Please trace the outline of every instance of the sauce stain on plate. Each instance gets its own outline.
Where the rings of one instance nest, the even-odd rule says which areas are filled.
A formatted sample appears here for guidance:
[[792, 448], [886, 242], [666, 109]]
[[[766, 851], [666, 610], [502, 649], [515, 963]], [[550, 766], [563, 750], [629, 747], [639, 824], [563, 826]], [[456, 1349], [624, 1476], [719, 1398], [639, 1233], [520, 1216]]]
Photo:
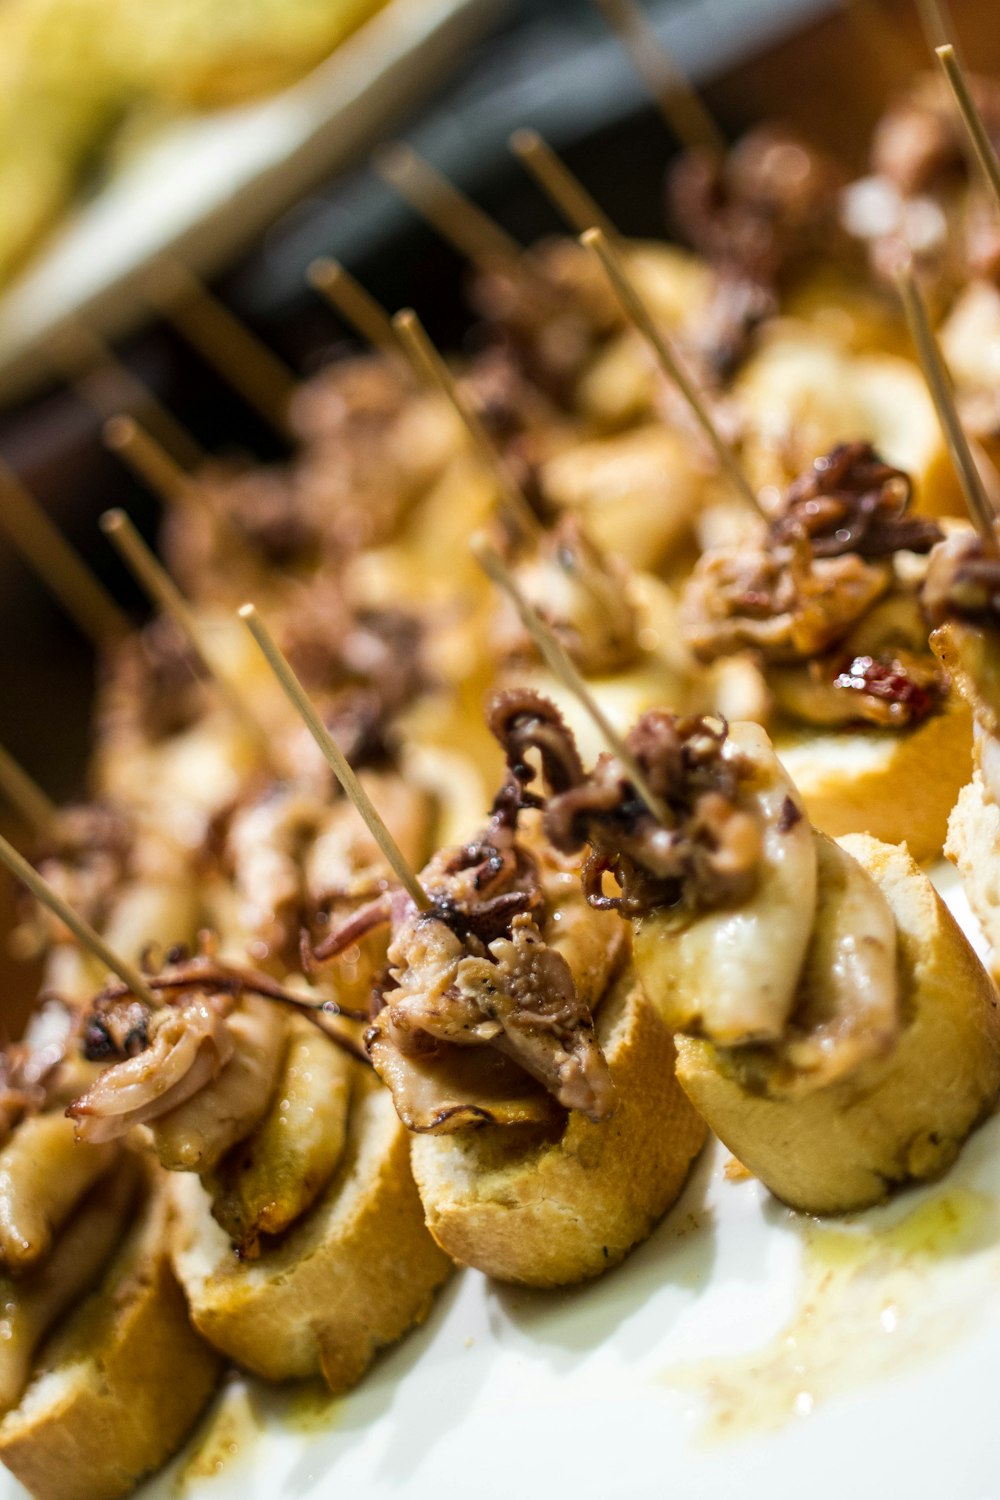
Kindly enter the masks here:
[[[897, 1222], [876, 1229], [867, 1223], [801, 1221], [803, 1269], [797, 1308], [789, 1322], [768, 1345], [754, 1352], [687, 1363], [668, 1369], [662, 1378], [672, 1388], [697, 1393], [705, 1404], [700, 1438], [711, 1440], [773, 1430], [809, 1415], [827, 1397], [891, 1375], [938, 1351], [970, 1326], [997, 1274], [996, 1246], [1000, 1235], [1000, 1207], [992, 1197], [963, 1186], [925, 1200]], [[926, 1295], [930, 1277], [936, 1282], [933, 1300]]]
[[250, 1452], [259, 1431], [259, 1424], [253, 1410], [248, 1389], [241, 1380], [226, 1386], [192, 1440], [184, 1463], [177, 1475], [174, 1486], [176, 1493], [183, 1493], [190, 1484], [215, 1477], [230, 1469], [240, 1456]]
[[333, 1395], [323, 1380], [318, 1378], [295, 1383], [277, 1393], [269, 1392], [269, 1396], [277, 1395], [278, 1400], [269, 1402], [271, 1411], [286, 1428], [299, 1433], [310, 1433], [328, 1430], [337, 1426], [345, 1404], [345, 1397]]

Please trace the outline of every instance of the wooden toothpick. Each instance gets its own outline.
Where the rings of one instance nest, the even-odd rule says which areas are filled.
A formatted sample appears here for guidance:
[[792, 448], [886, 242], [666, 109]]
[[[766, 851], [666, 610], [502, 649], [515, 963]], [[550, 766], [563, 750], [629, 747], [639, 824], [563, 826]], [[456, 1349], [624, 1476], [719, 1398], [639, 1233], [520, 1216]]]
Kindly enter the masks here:
[[537, 131], [529, 128], [520, 128], [509, 137], [510, 149], [561, 213], [570, 227], [578, 234], [595, 225], [601, 229], [609, 241], [617, 243], [620, 237], [615, 227], [581, 183]]
[[515, 266], [520, 264], [523, 252], [521, 246], [499, 225], [411, 147], [404, 143], [395, 143], [376, 152], [373, 158], [374, 169], [387, 182], [465, 258], [482, 269], [494, 269], [499, 265]]
[[721, 154], [727, 149], [727, 141], [698, 94], [657, 35], [637, 0], [596, 0], [597, 5], [629, 54], [636, 72], [645, 84], [657, 106], [665, 123], [685, 148], [708, 147]]
[[0, 790], [14, 809], [36, 833], [43, 834], [50, 828], [57, 814], [56, 806], [4, 747], [0, 746]]
[[731, 448], [721, 437], [701, 397], [678, 361], [666, 337], [659, 328], [628, 273], [618, 252], [599, 228], [593, 227], [581, 235], [581, 242], [598, 255], [627, 317], [651, 347], [664, 373], [678, 388], [691, 409], [723, 469], [750, 504], [763, 513], [758, 497]]
[[113, 645], [128, 633], [130, 626], [126, 616], [56, 527], [40, 504], [11, 470], [0, 462], [0, 525], [49, 591], [82, 632], [98, 650]]
[[898, 269], [896, 279], [908, 325], [948, 449], [962, 489], [970, 515], [984, 542], [992, 553], [997, 553], [996, 516], [986, 492], [958, 414], [950, 377], [930, 322], [924, 302], [911, 267], [905, 264]]
[[105, 422], [102, 434], [105, 446], [123, 459], [128, 466], [156, 495], [167, 506], [198, 503], [197, 484], [156, 439], [132, 417], [118, 413]]
[[433, 345], [415, 312], [405, 308], [393, 317], [392, 326], [419, 379], [445, 396], [463, 424], [481, 460], [494, 476], [506, 504], [527, 537], [538, 542], [541, 534], [540, 525], [525, 497], [510, 475], [502, 457], [495, 448], [478, 415], [465, 399], [445, 362]]
[[122, 411], [135, 412], [155, 433], [159, 441], [179, 465], [196, 469], [205, 459], [204, 451], [194, 437], [163, 404], [156, 395], [97, 333], [76, 319], [63, 325], [44, 351], [52, 367], [72, 385], [78, 394], [99, 419], [104, 421]]
[[172, 258], [159, 261], [154, 275], [147, 280], [147, 294], [173, 327], [259, 415], [284, 437], [292, 436], [288, 415], [289, 403], [297, 382], [291, 370], [256, 335], [181, 262]]
[[118, 976], [136, 997], [153, 1006], [157, 1004], [156, 998], [137, 968], [112, 950], [94, 928], [73, 910], [65, 901], [12, 846], [6, 839], [0, 837], [0, 861], [26, 886], [36, 899], [57, 917], [92, 955], [109, 970]]
[[335, 259], [324, 257], [313, 261], [308, 269], [307, 277], [310, 284], [345, 321], [349, 323], [362, 338], [394, 362], [401, 362], [401, 352], [389, 315], [373, 296]]
[[420, 910], [429, 910], [432, 903], [342, 752], [326, 728], [307, 693], [253, 605], [248, 603], [238, 611], [293, 707], [299, 714], [334, 773], [348, 798], [352, 801], [393, 871]]
[[974, 100], [965, 75], [952, 44], [936, 47], [936, 54], [949, 83], [977, 157], [993, 193], [997, 208], [1000, 209], [1000, 161]]
[[194, 612], [122, 510], [115, 508], [104, 513], [100, 521], [101, 527], [150, 597], [180, 630], [219, 691], [232, 715], [238, 720], [261, 751], [266, 750], [266, 739], [260, 722], [229, 677], [218, 669], [206, 647], [201, 626]]
[[512, 573], [485, 537], [477, 534], [470, 542], [471, 550], [489, 578], [510, 597], [522, 622], [550, 670], [577, 699], [589, 716], [611, 752], [621, 761], [647, 809], [660, 823], [670, 826], [672, 822], [668, 806], [652, 791], [640, 766], [608, 719], [565, 650], [520, 588]]

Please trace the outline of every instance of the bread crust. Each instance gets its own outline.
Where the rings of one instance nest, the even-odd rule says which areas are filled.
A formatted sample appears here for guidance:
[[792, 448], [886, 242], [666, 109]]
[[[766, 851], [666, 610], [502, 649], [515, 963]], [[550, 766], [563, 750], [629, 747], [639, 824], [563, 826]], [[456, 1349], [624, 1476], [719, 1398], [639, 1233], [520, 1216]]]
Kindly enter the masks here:
[[484, 1127], [446, 1136], [415, 1136], [412, 1141], [413, 1167], [432, 1235], [451, 1257], [501, 1280], [541, 1287], [566, 1285], [594, 1277], [623, 1259], [678, 1197], [692, 1163], [707, 1137], [706, 1126], [684, 1097], [674, 1078], [675, 1051], [670, 1034], [645, 998], [630, 962], [611, 986], [597, 1013], [597, 1031], [618, 1092], [618, 1106], [611, 1119], [597, 1126], [575, 1111], [555, 1134], [540, 1127]]
[[961, 790], [949, 821], [945, 853], [958, 869], [971, 907], [980, 923], [990, 948], [990, 964], [996, 977], [1000, 963], [1000, 808], [987, 795], [981, 772], [977, 768], [972, 778]]
[[918, 864], [939, 856], [945, 841], [950, 812], [971, 768], [972, 718], [967, 705], [952, 692], [944, 712], [933, 714], [912, 730], [804, 731], [774, 735], [775, 750], [802, 794], [810, 821], [833, 838], [863, 832], [892, 845], [905, 842]]
[[321, 1375], [335, 1394], [355, 1385], [379, 1350], [425, 1319], [435, 1292], [454, 1268], [426, 1231], [423, 1212], [410, 1169], [408, 1135], [396, 1116], [388, 1091], [372, 1085], [356, 1064], [345, 1150], [338, 1167], [314, 1207], [252, 1261], [238, 1261], [225, 1233], [211, 1216], [209, 1196], [196, 1177], [179, 1173], [171, 1187], [175, 1210], [174, 1265], [188, 1299], [194, 1324], [212, 1344], [248, 1369], [272, 1381]]
[[897, 925], [899, 975], [904, 1026], [894, 1048], [886, 1057], [870, 1059], [849, 1076], [797, 1098], [751, 1094], [727, 1069], [725, 1057], [706, 1041], [678, 1038], [678, 1078], [689, 1097], [732, 1153], [778, 1197], [796, 1209], [819, 1214], [848, 1212], [882, 1201], [900, 1184], [935, 1178], [951, 1165], [967, 1135], [989, 1110], [1000, 1088], [1000, 1012], [995, 988], [954, 919], [905, 848], [891, 847], [862, 834], [838, 841], [876, 881], [889, 904]]
[[169, 1263], [166, 1196], [158, 1189], [96, 1290], [44, 1347], [33, 1379], [19, 1404], [0, 1423], [0, 1459], [38, 1500], [114, 1500], [129, 1493], [144, 1475], [160, 1467], [181, 1445], [214, 1390], [222, 1371], [222, 1360], [192, 1329], [181, 1291]]

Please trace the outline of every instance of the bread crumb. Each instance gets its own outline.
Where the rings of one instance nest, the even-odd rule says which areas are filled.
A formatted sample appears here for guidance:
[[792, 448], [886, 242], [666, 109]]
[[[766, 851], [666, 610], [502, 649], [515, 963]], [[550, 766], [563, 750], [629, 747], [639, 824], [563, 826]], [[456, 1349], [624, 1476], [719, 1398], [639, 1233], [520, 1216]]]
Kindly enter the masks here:
[[735, 1156], [730, 1155], [726, 1161], [723, 1170], [725, 1178], [730, 1181], [739, 1182], [750, 1180], [753, 1175]]

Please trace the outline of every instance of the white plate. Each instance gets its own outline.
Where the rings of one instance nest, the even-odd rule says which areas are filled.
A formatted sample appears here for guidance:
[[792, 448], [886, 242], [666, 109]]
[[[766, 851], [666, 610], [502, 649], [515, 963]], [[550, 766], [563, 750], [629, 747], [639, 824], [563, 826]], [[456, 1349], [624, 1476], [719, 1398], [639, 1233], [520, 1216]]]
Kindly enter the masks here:
[[136, 153], [94, 200], [74, 214], [0, 300], [0, 394], [10, 395], [43, 368], [33, 348], [67, 318], [80, 313], [105, 334], [119, 333], [140, 315], [139, 274], [159, 253], [177, 249], [197, 270], [209, 271], [324, 176], [372, 141], [391, 119], [417, 100], [476, 37], [504, 0], [388, 0], [387, 4], [301, 82], [259, 103], [179, 120]]
[[[623, 1266], [585, 1288], [547, 1295], [499, 1287], [475, 1272], [458, 1273], [439, 1298], [427, 1324], [386, 1355], [350, 1396], [325, 1405], [315, 1392], [278, 1391], [240, 1380], [229, 1386], [184, 1454], [140, 1495], [147, 1500], [313, 1500], [329, 1496], [426, 1500], [655, 1500], [801, 1500], [994, 1500], [1000, 1493], [995, 1428], [997, 1351], [1000, 1347], [1000, 1117], [976, 1132], [947, 1178], [927, 1189], [903, 1192], [886, 1208], [823, 1225], [783, 1209], [757, 1183], [726, 1180], [724, 1150], [716, 1144], [703, 1154], [678, 1206]], [[942, 866], [934, 878], [965, 926], [969, 912], [952, 870]], [[5, 1476], [0, 1500], [25, 1493]]]

